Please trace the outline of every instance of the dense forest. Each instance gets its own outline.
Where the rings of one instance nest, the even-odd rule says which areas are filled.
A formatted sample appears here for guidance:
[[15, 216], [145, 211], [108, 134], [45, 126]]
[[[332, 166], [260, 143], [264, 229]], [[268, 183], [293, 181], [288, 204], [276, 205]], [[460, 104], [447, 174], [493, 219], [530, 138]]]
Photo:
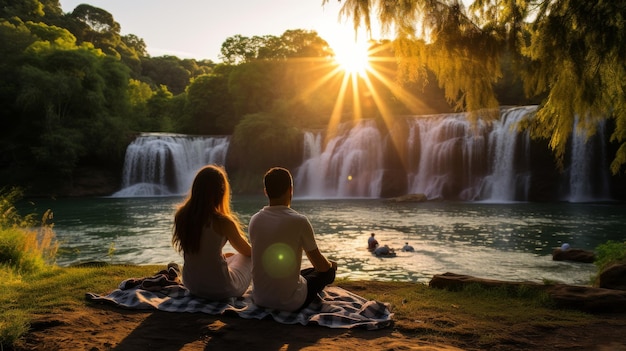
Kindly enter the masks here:
[[[0, 0], [0, 75], [2, 82], [0, 86], [0, 186], [22, 186], [28, 195], [80, 195], [78, 188], [92, 188], [105, 194], [112, 182], [119, 179], [126, 147], [139, 132], [164, 132], [207, 135], [232, 135], [232, 164], [226, 165], [232, 178], [245, 189], [248, 177], [276, 164], [294, 166], [300, 162], [301, 152], [296, 148], [304, 130], [322, 128], [337, 114], [343, 119], [364, 118], [381, 118], [381, 111], [370, 101], [374, 90], [391, 115], [424, 114], [462, 110], [478, 111], [498, 105], [536, 104], [553, 97], [549, 89], [528, 92], [528, 84], [519, 79], [520, 66], [515, 49], [508, 40], [490, 41], [485, 52], [481, 65], [497, 67], [497, 78], [470, 65], [462, 73], [446, 70], [444, 63], [457, 67], [464, 63], [443, 60], [438, 64], [424, 52], [416, 51], [405, 35], [391, 41], [371, 41], [373, 67], [383, 78], [370, 80], [368, 89], [355, 88], [366, 86], [360, 77], [345, 81], [337, 71], [332, 49], [316, 32], [297, 29], [287, 31], [279, 37], [270, 35], [249, 37], [238, 35], [226, 39], [221, 48], [221, 62], [178, 58], [174, 56], [150, 57], [144, 40], [132, 34], [121, 35], [121, 25], [104, 9], [82, 4], [65, 14], [57, 0]], [[456, 41], [446, 36], [446, 48], [466, 45], [461, 35]], [[424, 64], [419, 67], [411, 66], [410, 55], [422, 55]], [[339, 105], [337, 99], [341, 89], [351, 91]], [[546, 86], [550, 83], [535, 77], [534, 84]], [[489, 93], [475, 94], [476, 89]], [[347, 0], [346, 7], [356, 4]], [[473, 37], [474, 43], [484, 39]], [[435, 48], [441, 40], [430, 44]]]
[[[327, 43], [314, 32], [299, 30], [287, 30], [282, 36], [234, 37], [226, 39], [221, 49], [223, 62], [217, 63], [207, 60], [182, 59], [172, 56], [149, 57], [144, 40], [132, 34], [120, 35], [121, 26], [106, 10], [83, 4], [68, 13], [63, 13], [57, 0], [22, 0], [3, 3], [0, 7], [1, 67], [0, 113], [2, 117], [0, 153], [0, 184], [25, 186], [27, 194], [64, 194], [89, 177], [97, 187], [97, 180], [106, 176], [119, 179], [126, 147], [138, 132], [164, 132], [211, 135], [233, 134], [237, 147], [232, 151], [246, 154], [246, 150], [255, 150], [257, 156], [245, 163], [247, 168], [259, 169], [275, 162], [290, 164], [297, 158], [293, 146], [302, 128], [317, 128], [324, 125], [330, 116], [340, 82], [339, 77], [323, 80], [336, 67], [332, 63], [332, 52]], [[398, 104], [398, 112], [421, 112], [403, 110]], [[344, 107], [349, 111], [349, 101]], [[363, 111], [371, 115], [375, 111]]]

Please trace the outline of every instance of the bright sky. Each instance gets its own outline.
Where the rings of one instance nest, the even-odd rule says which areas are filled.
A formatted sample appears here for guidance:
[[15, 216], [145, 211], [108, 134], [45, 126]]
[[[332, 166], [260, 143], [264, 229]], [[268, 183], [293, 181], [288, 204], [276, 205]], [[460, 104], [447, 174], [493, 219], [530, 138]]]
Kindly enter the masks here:
[[249, 0], [227, 1], [189, 0], [174, 1], [170, 0], [59, 0], [64, 12], [72, 12], [77, 5], [84, 3], [103, 9], [112, 14], [114, 18], [121, 26], [121, 35], [134, 34], [144, 40], [150, 56], [172, 55], [182, 58], [207, 59], [220, 62], [218, 58], [222, 44], [226, 38], [239, 34], [247, 37], [269, 35], [281, 36], [286, 30], [295, 29], [314, 30], [336, 50], [348, 41], [354, 41], [354, 33], [351, 22], [345, 18], [339, 19], [339, 10], [343, 2], [331, 0], [322, 7], [322, 0], [273, 0], [269, 1]]

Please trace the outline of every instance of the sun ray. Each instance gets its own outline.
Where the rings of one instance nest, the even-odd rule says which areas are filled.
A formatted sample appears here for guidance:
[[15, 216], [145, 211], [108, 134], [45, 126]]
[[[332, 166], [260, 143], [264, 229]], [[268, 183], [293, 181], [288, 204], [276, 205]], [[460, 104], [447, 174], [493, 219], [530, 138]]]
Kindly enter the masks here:
[[337, 128], [341, 120], [345, 98], [347, 90], [347, 86], [349, 82], [349, 75], [344, 74], [337, 98], [334, 105], [331, 117], [328, 124], [326, 133], [325, 144], [327, 144], [335, 135], [337, 131]]
[[[328, 94], [334, 95], [332, 109], [325, 128], [323, 148], [336, 136], [343, 122], [356, 121], [365, 118], [379, 117], [390, 132], [403, 133], [402, 125], [394, 118], [395, 108], [388, 102], [388, 96], [392, 95], [396, 102], [402, 103], [410, 112], [417, 113], [429, 109], [426, 103], [416, 95], [408, 91], [398, 82], [394, 80], [396, 73], [394, 69], [397, 62], [390, 47], [390, 43], [379, 43], [373, 42], [357, 43], [354, 39], [346, 41], [339, 41], [339, 45], [332, 45], [335, 56], [323, 58], [325, 72], [302, 92], [305, 97], [320, 89], [325, 89]], [[403, 152], [403, 145], [397, 145], [395, 140], [400, 138], [392, 138], [393, 144], [397, 152]]]

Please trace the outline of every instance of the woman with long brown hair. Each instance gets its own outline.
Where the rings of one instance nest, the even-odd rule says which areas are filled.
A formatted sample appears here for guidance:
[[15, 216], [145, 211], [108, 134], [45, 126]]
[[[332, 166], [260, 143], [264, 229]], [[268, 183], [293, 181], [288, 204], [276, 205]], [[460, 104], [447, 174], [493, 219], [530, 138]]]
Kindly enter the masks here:
[[[215, 300], [241, 296], [247, 290], [251, 280], [251, 247], [240, 222], [230, 206], [231, 194], [230, 185], [225, 170], [220, 166], [209, 165], [202, 168], [196, 175], [189, 196], [176, 210], [172, 243], [175, 249], [184, 256], [183, 273], [183, 283], [193, 295]], [[221, 252], [227, 241], [238, 252], [235, 254]]]

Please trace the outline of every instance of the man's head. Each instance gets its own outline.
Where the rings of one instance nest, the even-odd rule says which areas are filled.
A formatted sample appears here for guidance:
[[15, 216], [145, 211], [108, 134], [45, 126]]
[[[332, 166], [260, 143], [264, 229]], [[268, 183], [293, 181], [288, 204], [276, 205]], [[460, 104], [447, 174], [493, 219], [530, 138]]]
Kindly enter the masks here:
[[292, 177], [290, 173], [287, 169], [280, 167], [273, 167], [266, 172], [264, 179], [265, 192], [270, 200], [274, 199], [278, 199], [288, 194], [289, 194], [288, 198], [290, 199], [293, 185], [293, 181]]

